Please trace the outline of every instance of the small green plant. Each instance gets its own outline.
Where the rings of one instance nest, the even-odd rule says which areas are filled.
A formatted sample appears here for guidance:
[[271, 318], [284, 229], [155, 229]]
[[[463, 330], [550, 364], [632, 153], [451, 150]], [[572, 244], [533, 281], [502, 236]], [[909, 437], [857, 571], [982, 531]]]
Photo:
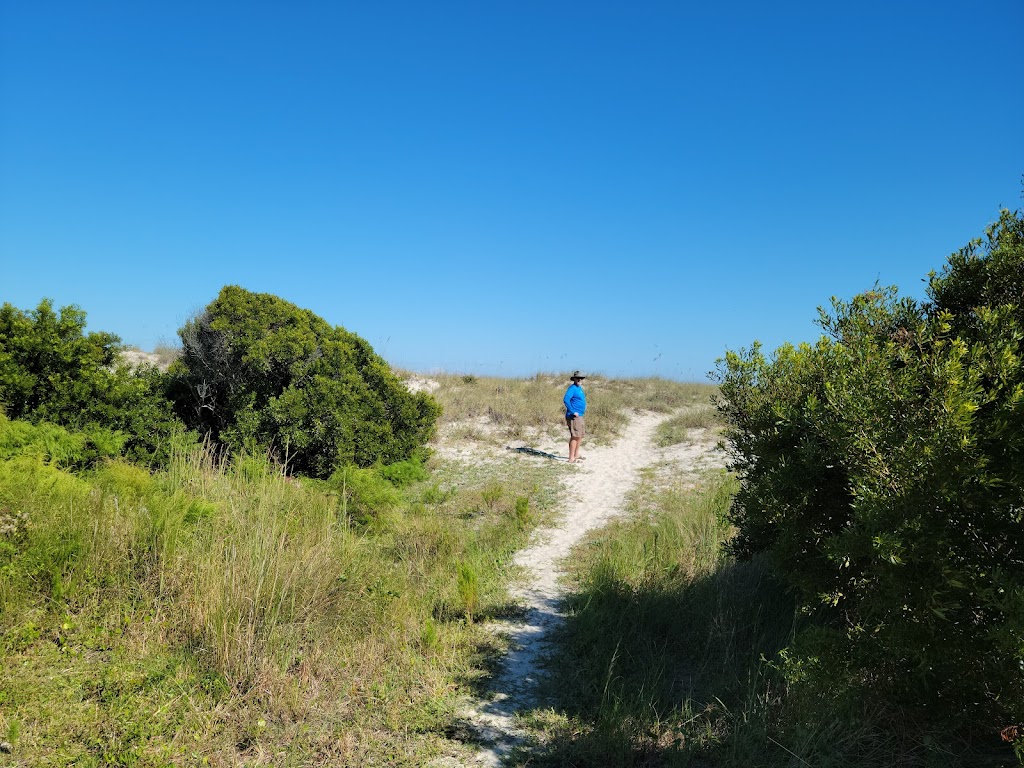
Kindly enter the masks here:
[[437, 649], [439, 645], [439, 633], [437, 624], [432, 617], [428, 617], [424, 622], [420, 637], [421, 644], [424, 649], [432, 651]]
[[458, 566], [456, 584], [458, 593], [467, 623], [472, 625], [474, 614], [479, 603], [480, 595], [480, 583], [478, 571], [471, 563], [461, 562]]
[[327, 482], [327, 486], [339, 494], [343, 510], [349, 519], [362, 523], [369, 522], [376, 517], [393, 509], [401, 502], [401, 493], [374, 468], [361, 468], [349, 465], [336, 471]]
[[499, 483], [491, 483], [484, 488], [481, 493], [482, 499], [489, 512], [492, 512], [503, 497], [505, 492], [504, 486]]
[[455, 492], [454, 487], [443, 487], [440, 482], [434, 482], [426, 487], [422, 493], [422, 501], [426, 504], [435, 505], [442, 504], [452, 498]]
[[519, 496], [515, 498], [514, 509], [514, 514], [517, 524], [523, 527], [527, 526], [532, 520], [532, 516], [529, 498], [525, 496]]
[[379, 475], [397, 487], [402, 488], [428, 479], [429, 474], [425, 468], [422, 460], [418, 455], [413, 458], [387, 465], [376, 467]]

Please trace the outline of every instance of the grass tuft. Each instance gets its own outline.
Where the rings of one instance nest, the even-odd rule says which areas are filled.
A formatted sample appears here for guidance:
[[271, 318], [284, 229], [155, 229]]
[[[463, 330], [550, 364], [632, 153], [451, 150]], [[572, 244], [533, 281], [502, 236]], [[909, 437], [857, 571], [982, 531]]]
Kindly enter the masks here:
[[691, 439], [694, 430], [718, 430], [724, 425], [716, 408], [710, 404], [699, 404], [686, 407], [668, 419], [659, 424], [656, 432], [655, 441], [660, 448], [687, 442]]

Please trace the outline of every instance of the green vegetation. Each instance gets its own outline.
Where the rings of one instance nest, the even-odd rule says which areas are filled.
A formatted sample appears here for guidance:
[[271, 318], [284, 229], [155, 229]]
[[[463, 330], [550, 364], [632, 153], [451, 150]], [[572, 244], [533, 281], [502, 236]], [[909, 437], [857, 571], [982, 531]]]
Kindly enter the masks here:
[[379, 463], [390, 464], [410, 458], [431, 436], [440, 409], [429, 395], [411, 393], [364, 339], [270, 294], [258, 294], [228, 285], [204, 311], [181, 329], [182, 353], [168, 371], [174, 382], [172, 392], [180, 414], [188, 424], [232, 451], [266, 447], [292, 472], [324, 479], [346, 463], [364, 467]]
[[[0, 614], [0, 739], [14, 745], [5, 765], [419, 765], [432, 754], [458, 754], [466, 748], [443, 735], [499, 643], [476, 623], [506, 612], [512, 554], [554, 506], [557, 466], [513, 462], [468, 470], [426, 458], [423, 449], [440, 409], [430, 397], [411, 394], [364, 340], [274, 297], [227, 287], [205, 312], [182, 329], [183, 349], [168, 371], [121, 363], [124, 349], [111, 334], [84, 333], [85, 313], [72, 306], [55, 313], [47, 300], [31, 313], [5, 305], [0, 313]], [[208, 440], [200, 444], [173, 413], [173, 406]]]
[[164, 383], [158, 371], [150, 366], [133, 369], [119, 363], [120, 339], [112, 334], [100, 332], [85, 333], [85, 312], [71, 305], [55, 312], [49, 300], [43, 300], [35, 310], [24, 312], [7, 303], [0, 307], [0, 406], [9, 418], [37, 423], [50, 422], [85, 434], [96, 447], [96, 455], [104, 455], [109, 451], [122, 452], [133, 460], [149, 463], [167, 460], [173, 435], [183, 430], [164, 394]]
[[[953, 255], [942, 272], [931, 276], [927, 303], [898, 298], [893, 290], [872, 290], [821, 315], [826, 335], [816, 345], [784, 346], [768, 361], [758, 349], [729, 354], [722, 367], [721, 403], [738, 478], [709, 478], [697, 492], [651, 469], [633, 496], [630, 518], [593, 535], [576, 553], [570, 616], [551, 666], [550, 696], [554, 709], [532, 711], [523, 719], [534, 738], [511, 762], [523, 766], [726, 766], [925, 767], [1007, 766], [1021, 761], [1024, 677], [1024, 473], [1024, 218], [1006, 211], [985, 237]], [[662, 443], [673, 441], [688, 414], [663, 429]]]
[[516, 765], [582, 766], [683, 765], [722, 732], [725, 704], [715, 702], [714, 696], [730, 701], [746, 689], [758, 665], [759, 651], [771, 655], [787, 637], [794, 611], [775, 589], [761, 585], [768, 576], [756, 565], [724, 567], [721, 544], [729, 534], [724, 518], [734, 482], [727, 476], [707, 477], [698, 493], [658, 485], [656, 473], [649, 471], [630, 497], [628, 519], [611, 524], [582, 543], [572, 559], [573, 590], [559, 655], [551, 662], [550, 690], [558, 709], [534, 714], [529, 720], [543, 745], [533, 762], [524, 755]]
[[75, 469], [81, 469], [94, 465], [99, 459], [119, 457], [126, 441], [120, 434], [96, 427], [87, 432], [73, 432], [59, 426], [44, 422], [35, 424], [25, 421], [11, 421], [0, 411], [0, 461], [23, 455], [33, 456], [55, 467]]
[[[495, 652], [494, 642], [475, 622], [509, 611], [505, 589], [512, 553], [524, 543], [533, 519], [522, 510], [531, 506], [542, 520], [555, 503], [555, 466], [519, 462], [467, 471], [439, 462], [393, 469], [351, 469], [326, 481], [293, 481], [262, 457], [237, 452], [227, 463], [199, 446], [176, 450], [166, 470], [154, 473], [120, 461], [105, 462], [86, 472], [71, 475], [39, 455], [20, 455], [0, 461], [0, 677], [0, 737], [14, 744], [7, 765], [97, 766], [377, 764], [419, 766], [430, 755], [457, 754], [464, 748], [442, 736], [470, 688], [481, 675], [480, 654]], [[388, 504], [367, 509], [382, 497]]]
[[1005, 211], [985, 236], [952, 255], [941, 273], [930, 275], [927, 303], [898, 298], [894, 289], [876, 289], [821, 314], [825, 335], [816, 345], [784, 346], [768, 361], [758, 348], [728, 355], [722, 369], [723, 409], [742, 482], [729, 517], [739, 530], [731, 548], [739, 557], [767, 556], [814, 621], [796, 637], [787, 663], [803, 688], [850, 707], [867, 700], [884, 701], [903, 717], [926, 718], [966, 734], [990, 734], [1024, 719], [1024, 276], [1024, 217]]
[[71, 305], [56, 312], [46, 299], [33, 311], [24, 312], [6, 303], [0, 310], [0, 406], [10, 419], [53, 425], [78, 433], [92, 447], [76, 449], [84, 462], [115, 453], [157, 467], [169, 459], [173, 443], [187, 440], [186, 425], [229, 452], [268, 450], [292, 473], [325, 478], [346, 465], [394, 464], [414, 457], [433, 433], [440, 406], [426, 394], [412, 394], [363, 339], [279, 298], [227, 286], [205, 310], [181, 329], [182, 350], [163, 348], [158, 356], [167, 373], [152, 365], [127, 365], [122, 358], [125, 349], [116, 335], [85, 331], [85, 312]]
[[696, 491], [650, 470], [632, 494], [628, 517], [592, 535], [574, 552], [569, 616], [550, 663], [547, 695], [554, 708], [533, 710], [522, 719], [533, 738], [510, 761], [515, 766], [598, 768], [713, 765], [728, 768], [814, 766], [818, 768], [959, 768], [1008, 765], [1012, 757], [992, 732], [978, 743], [965, 742], [943, 725], [904, 713], [896, 717], [886, 701], [853, 702], [842, 699], [842, 688], [810, 690], [802, 681], [806, 669], [789, 648], [810, 623], [763, 557], [740, 562], [724, 550], [734, 533], [726, 518], [738, 481], [727, 475], [707, 475]]

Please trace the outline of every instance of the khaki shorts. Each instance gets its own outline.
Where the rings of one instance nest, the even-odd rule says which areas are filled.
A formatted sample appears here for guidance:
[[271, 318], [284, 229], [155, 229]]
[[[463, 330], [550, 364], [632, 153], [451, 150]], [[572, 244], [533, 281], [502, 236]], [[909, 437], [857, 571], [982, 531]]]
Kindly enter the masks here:
[[584, 416], [566, 416], [566, 422], [569, 429], [571, 438], [583, 438], [585, 434]]

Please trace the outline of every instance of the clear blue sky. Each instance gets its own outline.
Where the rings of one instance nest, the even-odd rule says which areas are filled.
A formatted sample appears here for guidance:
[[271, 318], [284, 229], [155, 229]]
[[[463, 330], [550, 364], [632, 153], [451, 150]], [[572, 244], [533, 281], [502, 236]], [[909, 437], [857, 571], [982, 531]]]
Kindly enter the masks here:
[[997, 218], [1000, 207], [1020, 208], [1024, 157], [1024, 10], [1023, 2], [693, 3], [681, 2], [63, 2], [0, 0], [0, 299], [27, 310], [44, 297], [86, 309], [91, 330], [108, 330], [143, 348], [176, 340], [176, 329], [228, 283], [279, 295], [363, 336], [393, 364], [425, 372], [438, 369], [507, 375], [580, 368], [609, 374], [701, 379], [726, 348], [814, 339], [816, 306], [869, 288], [876, 280], [922, 297], [924, 275]]

